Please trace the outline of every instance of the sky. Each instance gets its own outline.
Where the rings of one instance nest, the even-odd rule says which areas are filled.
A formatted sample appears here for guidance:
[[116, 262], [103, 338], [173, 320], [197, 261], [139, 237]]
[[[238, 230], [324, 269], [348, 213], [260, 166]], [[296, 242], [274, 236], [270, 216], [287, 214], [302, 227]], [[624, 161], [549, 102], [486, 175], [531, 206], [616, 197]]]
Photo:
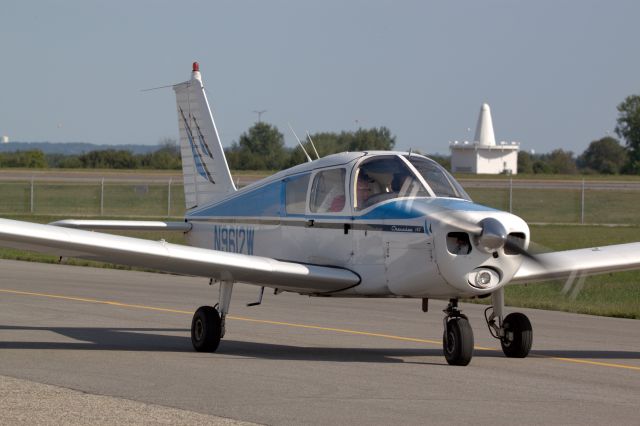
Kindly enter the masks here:
[[290, 147], [296, 143], [287, 126], [289, 122], [297, 132], [340, 131], [385, 126], [397, 137], [397, 149], [447, 154], [449, 140], [472, 140], [481, 103], [490, 103], [497, 140], [520, 141], [522, 149], [541, 153], [560, 148], [581, 154], [591, 142], [614, 132], [618, 105], [627, 96], [640, 93], [640, 61], [637, 20], [640, 15], [640, 2], [633, 0], [531, 1], [505, 0], [433, 1], [289, 0], [145, 1], [53, 1], [5, 0], [0, 7], [0, 135], [8, 135], [12, 141], [86, 142], [100, 144], [155, 144], [165, 138], [178, 138], [174, 93], [168, 88], [145, 92], [140, 90], [189, 80], [192, 61], [198, 61], [223, 144], [228, 146], [257, 121], [256, 110], [266, 110], [261, 119], [278, 127]]

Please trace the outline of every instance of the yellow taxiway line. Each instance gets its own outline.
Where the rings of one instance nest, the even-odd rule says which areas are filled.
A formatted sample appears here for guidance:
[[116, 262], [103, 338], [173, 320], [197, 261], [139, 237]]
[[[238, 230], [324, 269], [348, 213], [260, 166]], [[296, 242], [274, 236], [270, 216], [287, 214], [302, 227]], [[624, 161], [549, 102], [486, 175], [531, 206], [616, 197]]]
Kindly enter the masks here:
[[[229, 315], [228, 319], [273, 325], [310, 329], [348, 334], [397, 340], [404, 341], [441, 345], [441, 341], [400, 336], [354, 330], [285, 322], [242, 317]], [[94, 299], [88, 298], [22, 291], [9, 289], [0, 289], [1, 293], [40, 297], [107, 305], [128, 308], [191, 315], [194, 313], [188, 311], [135, 304], [131, 304], [112, 301]], [[564, 357], [559, 357], [531, 354], [532, 357], [551, 359], [559, 361], [605, 367], [633, 370], [640, 371], [640, 367], [623, 364], [601, 362]], [[489, 351], [499, 351], [499, 349], [479, 346], [474, 346], [474, 350]]]

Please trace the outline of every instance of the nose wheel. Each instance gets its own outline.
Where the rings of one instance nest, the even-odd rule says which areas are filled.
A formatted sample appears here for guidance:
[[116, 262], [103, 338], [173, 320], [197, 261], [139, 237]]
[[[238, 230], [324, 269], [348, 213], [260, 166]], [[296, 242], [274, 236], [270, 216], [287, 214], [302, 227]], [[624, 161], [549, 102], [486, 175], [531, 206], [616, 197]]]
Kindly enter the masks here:
[[458, 308], [456, 299], [451, 299], [449, 304], [445, 310], [443, 341], [443, 350], [445, 358], [449, 365], [465, 366], [469, 364], [473, 355], [474, 345], [474, 341], [473, 332], [466, 316], [461, 313]]
[[518, 312], [511, 313], [503, 318], [504, 304], [504, 289], [501, 288], [492, 294], [492, 299], [493, 305], [488, 307], [485, 311], [485, 319], [491, 335], [495, 338], [500, 340], [502, 349], [506, 357], [515, 358], [525, 358], [529, 353], [531, 349], [533, 340], [533, 334], [531, 322], [526, 315]]
[[532, 345], [532, 326], [527, 316], [518, 312], [507, 315], [503, 322], [504, 335], [501, 339], [502, 350], [507, 357], [516, 358], [524, 358], [528, 355]]

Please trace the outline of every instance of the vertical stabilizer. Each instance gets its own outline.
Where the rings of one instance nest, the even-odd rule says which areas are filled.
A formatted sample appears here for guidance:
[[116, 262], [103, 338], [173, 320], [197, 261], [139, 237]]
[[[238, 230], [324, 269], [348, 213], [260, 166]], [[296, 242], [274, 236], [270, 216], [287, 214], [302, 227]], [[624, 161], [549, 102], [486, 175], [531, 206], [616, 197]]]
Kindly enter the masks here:
[[480, 114], [478, 119], [474, 141], [480, 145], [487, 146], [495, 146], [496, 144], [490, 108], [488, 104], [484, 103], [481, 108]]
[[180, 143], [184, 183], [185, 202], [187, 209], [205, 205], [219, 199], [236, 190], [229, 169], [218, 133], [202, 82], [198, 64], [194, 61], [191, 80], [173, 86], [176, 96]]

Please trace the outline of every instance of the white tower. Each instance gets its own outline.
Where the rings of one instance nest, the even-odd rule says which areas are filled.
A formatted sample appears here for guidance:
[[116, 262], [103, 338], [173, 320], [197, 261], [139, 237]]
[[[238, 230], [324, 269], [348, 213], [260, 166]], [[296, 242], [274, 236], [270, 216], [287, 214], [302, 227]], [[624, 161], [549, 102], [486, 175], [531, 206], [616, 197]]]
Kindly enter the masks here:
[[481, 146], [496, 146], [495, 138], [490, 108], [487, 103], [483, 103], [481, 108], [476, 127], [474, 142], [476, 142]]
[[473, 142], [465, 141], [461, 143], [457, 141], [450, 142], [452, 172], [482, 174], [498, 174], [502, 173], [517, 174], [517, 155], [519, 148], [519, 142], [504, 142], [496, 143], [490, 108], [487, 103], [483, 103], [480, 110]]

